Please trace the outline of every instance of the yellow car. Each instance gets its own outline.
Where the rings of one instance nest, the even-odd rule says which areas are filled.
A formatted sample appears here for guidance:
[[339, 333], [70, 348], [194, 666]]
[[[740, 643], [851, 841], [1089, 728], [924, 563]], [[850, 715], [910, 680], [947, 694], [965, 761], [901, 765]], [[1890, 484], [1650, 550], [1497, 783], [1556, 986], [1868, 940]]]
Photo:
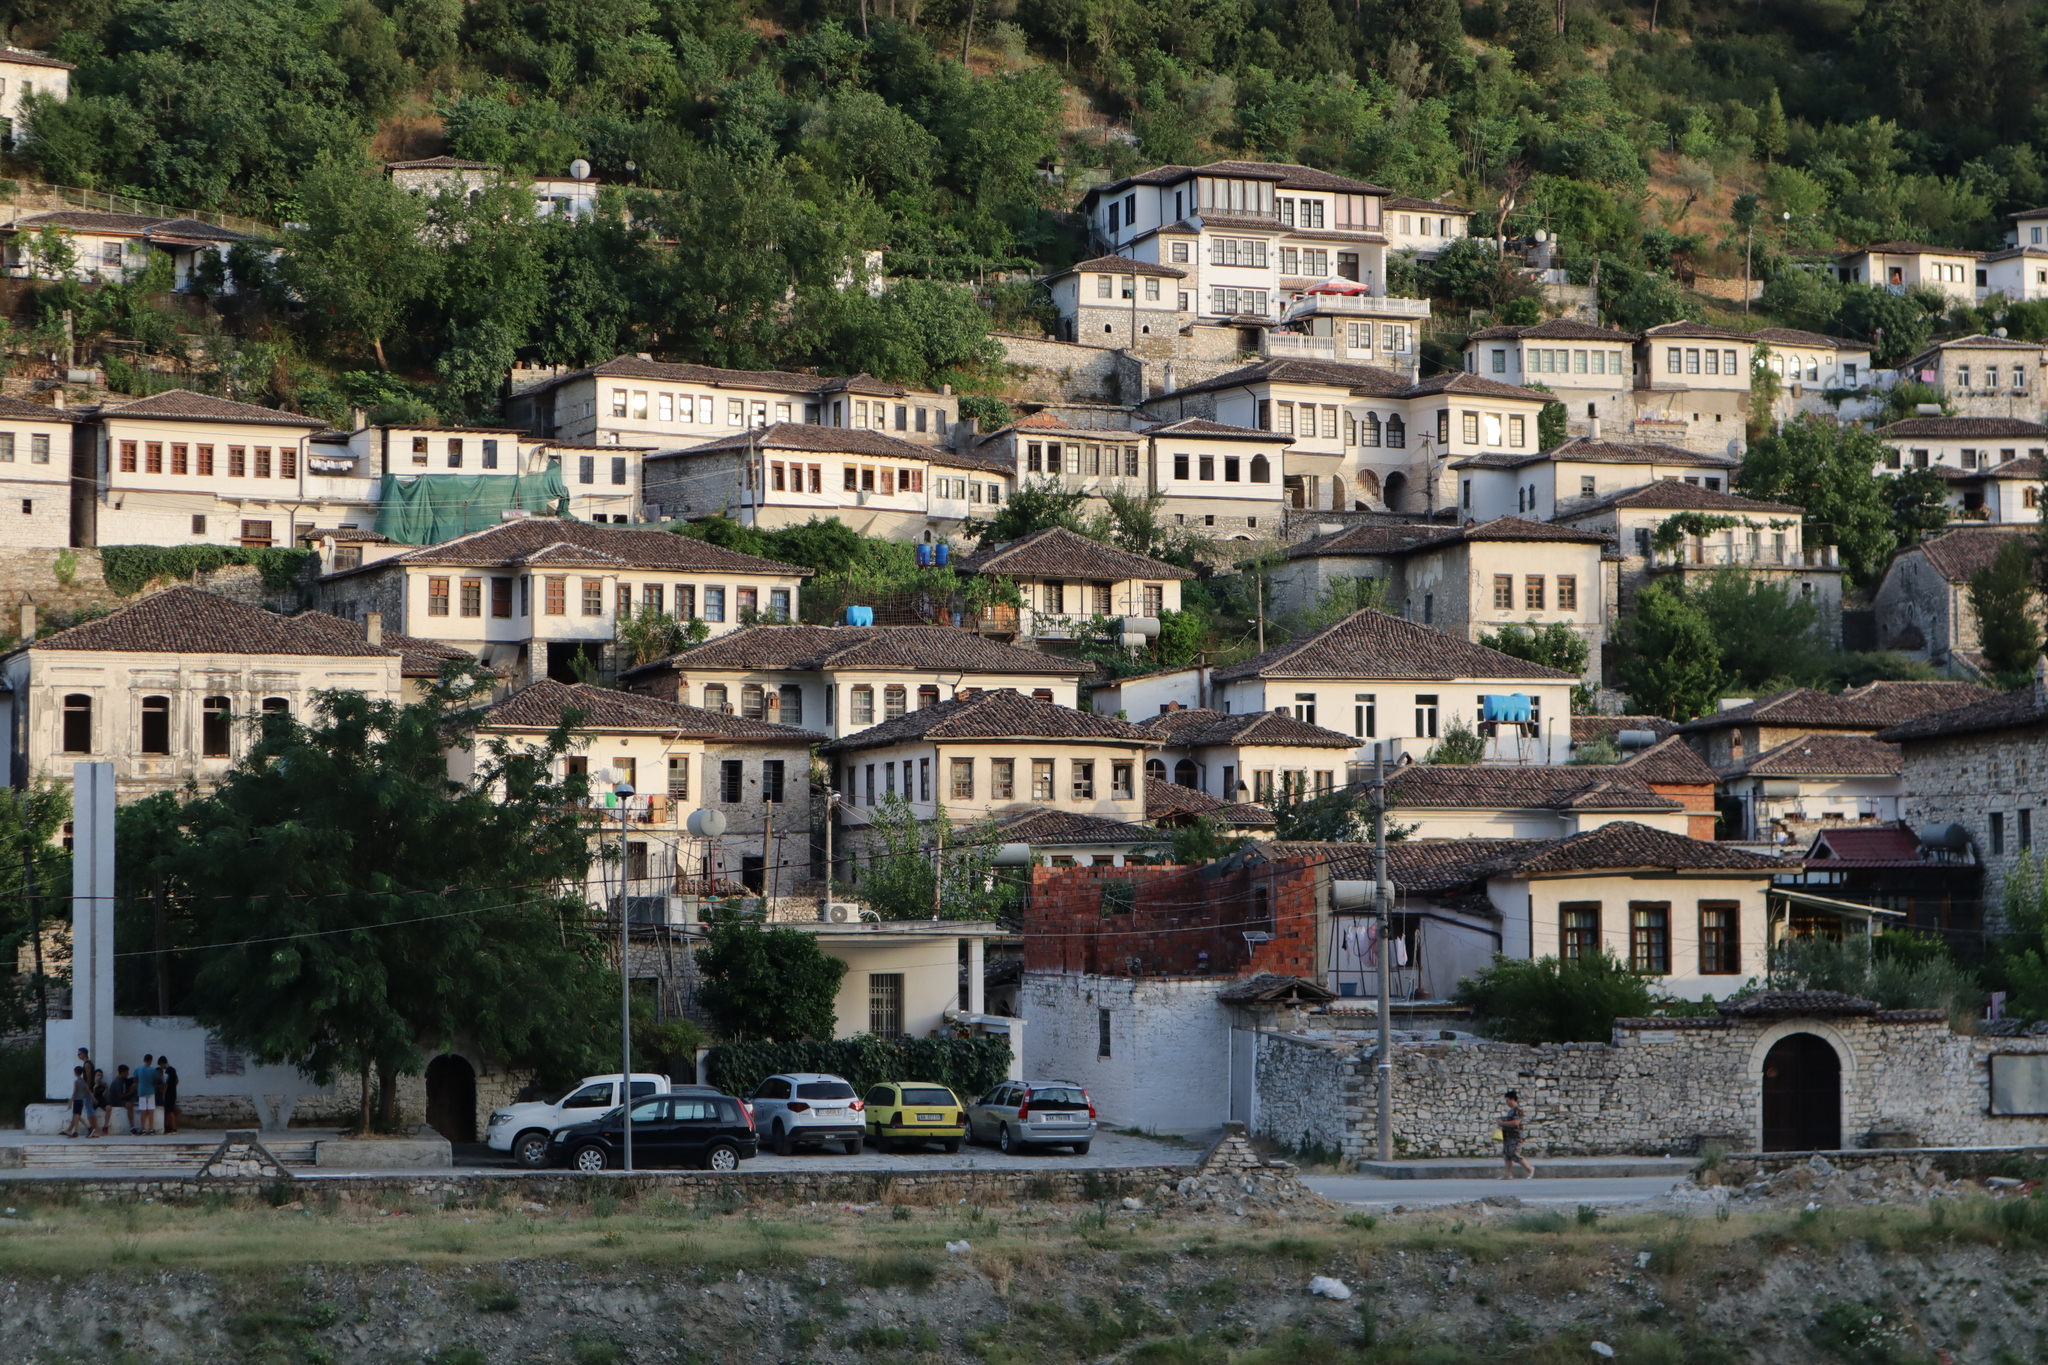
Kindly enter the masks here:
[[918, 1147], [937, 1141], [948, 1154], [958, 1151], [966, 1130], [964, 1109], [950, 1088], [937, 1084], [909, 1081], [872, 1086], [865, 1097], [866, 1139], [884, 1153], [901, 1146]]

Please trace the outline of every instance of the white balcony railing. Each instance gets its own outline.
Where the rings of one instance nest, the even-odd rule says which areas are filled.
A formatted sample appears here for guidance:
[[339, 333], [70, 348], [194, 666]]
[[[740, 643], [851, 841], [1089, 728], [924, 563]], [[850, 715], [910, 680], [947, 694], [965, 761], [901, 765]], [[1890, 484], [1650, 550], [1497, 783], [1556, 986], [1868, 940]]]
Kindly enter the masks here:
[[1347, 317], [1380, 317], [1427, 318], [1431, 311], [1430, 300], [1367, 294], [1351, 295], [1320, 294], [1307, 296], [1289, 305], [1282, 317], [1287, 320], [1318, 315], [1339, 315]]

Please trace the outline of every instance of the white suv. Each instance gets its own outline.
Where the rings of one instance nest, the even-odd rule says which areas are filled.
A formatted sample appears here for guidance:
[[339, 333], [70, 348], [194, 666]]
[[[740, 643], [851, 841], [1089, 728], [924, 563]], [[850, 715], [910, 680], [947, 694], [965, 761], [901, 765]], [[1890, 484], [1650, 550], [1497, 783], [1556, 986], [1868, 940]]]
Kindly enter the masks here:
[[[516, 1103], [492, 1112], [489, 1121], [486, 1144], [494, 1151], [510, 1153], [516, 1165], [533, 1170], [547, 1166], [549, 1141], [554, 1131], [597, 1118], [621, 1102], [618, 1093], [620, 1073], [586, 1077], [557, 1100]], [[666, 1093], [672, 1088], [669, 1077], [651, 1073], [633, 1073], [630, 1092], [636, 1097]]]
[[839, 1076], [819, 1073], [787, 1073], [764, 1079], [750, 1096], [755, 1125], [763, 1143], [771, 1146], [778, 1155], [788, 1156], [796, 1146], [840, 1143], [847, 1154], [860, 1154], [865, 1138], [864, 1104], [851, 1084]]

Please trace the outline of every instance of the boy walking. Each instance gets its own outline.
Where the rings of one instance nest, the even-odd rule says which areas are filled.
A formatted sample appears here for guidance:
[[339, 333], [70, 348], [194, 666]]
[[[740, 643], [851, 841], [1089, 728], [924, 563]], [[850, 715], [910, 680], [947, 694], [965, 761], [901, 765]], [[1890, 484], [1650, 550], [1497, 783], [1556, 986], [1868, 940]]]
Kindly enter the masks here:
[[158, 1073], [153, 1055], [145, 1054], [142, 1065], [135, 1074], [137, 1098], [138, 1127], [142, 1135], [154, 1135], [156, 1131], [156, 1119], [155, 1112], [157, 1101]]
[[96, 1121], [96, 1113], [91, 1085], [83, 1066], [74, 1066], [74, 1081], [70, 1098], [71, 1108], [70, 1122], [64, 1134], [67, 1138], [76, 1138], [81, 1118], [85, 1124], [87, 1137], [94, 1136], [93, 1128]]
[[1501, 1179], [1511, 1180], [1515, 1178], [1515, 1166], [1519, 1163], [1527, 1172], [1527, 1178], [1535, 1178], [1535, 1168], [1521, 1153], [1524, 1124], [1523, 1109], [1516, 1090], [1507, 1090], [1504, 1095], [1508, 1110], [1497, 1120], [1502, 1136], [1505, 1172]]

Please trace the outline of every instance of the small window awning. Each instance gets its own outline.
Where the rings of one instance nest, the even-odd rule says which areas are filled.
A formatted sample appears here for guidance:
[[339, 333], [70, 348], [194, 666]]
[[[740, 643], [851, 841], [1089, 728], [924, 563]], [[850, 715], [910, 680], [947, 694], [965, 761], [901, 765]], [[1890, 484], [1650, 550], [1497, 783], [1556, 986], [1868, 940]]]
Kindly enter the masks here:
[[1770, 898], [1842, 918], [1869, 921], [1877, 919], [1903, 921], [1908, 918], [1906, 912], [1819, 896], [1806, 892], [1774, 887], [1767, 892]]

